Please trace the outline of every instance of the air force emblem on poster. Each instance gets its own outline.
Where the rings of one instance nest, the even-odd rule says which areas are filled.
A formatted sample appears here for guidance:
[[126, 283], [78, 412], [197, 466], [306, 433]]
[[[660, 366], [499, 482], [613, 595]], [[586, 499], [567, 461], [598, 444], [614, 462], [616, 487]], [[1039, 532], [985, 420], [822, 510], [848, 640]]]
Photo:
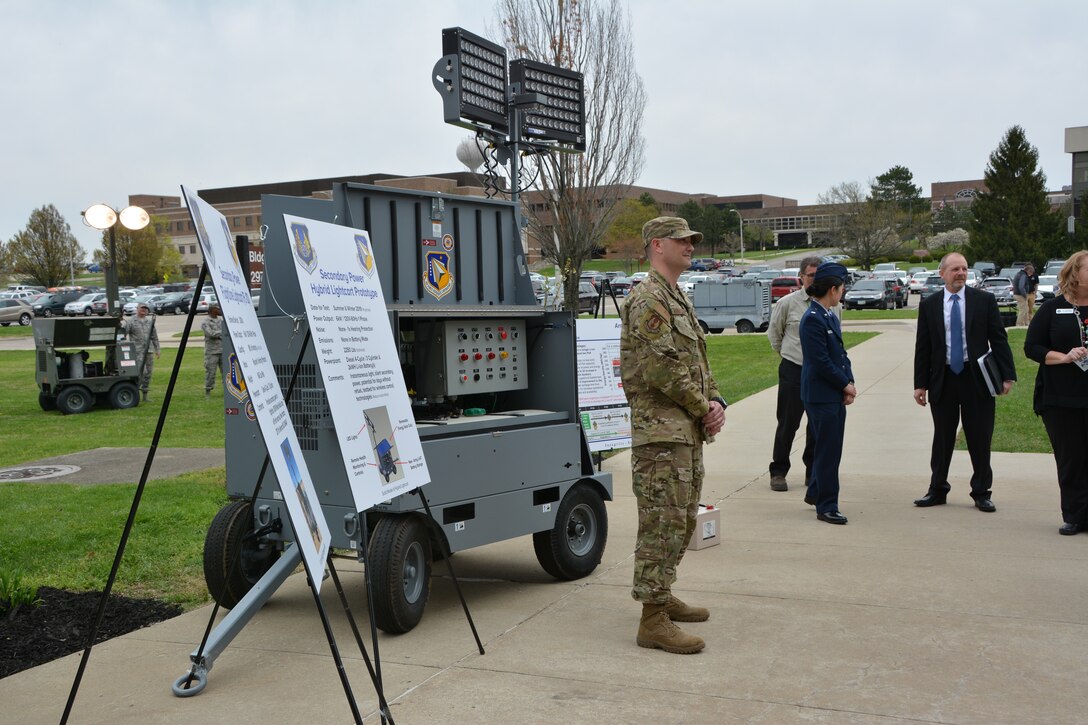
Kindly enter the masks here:
[[296, 222], [290, 225], [293, 251], [303, 267], [307, 272], [312, 273], [316, 267], [316, 253], [310, 241], [308, 229], [305, 225]]
[[248, 397], [248, 393], [246, 385], [236, 353], [231, 353], [228, 358], [227, 365], [227, 373], [224, 380], [227, 391], [240, 402], [245, 401]]
[[362, 271], [369, 277], [373, 275], [375, 265], [374, 258], [369, 239], [367, 235], [357, 234], [354, 238], [357, 253], [356, 256], [360, 264]]
[[428, 293], [438, 300], [450, 292], [453, 286], [454, 278], [450, 268], [450, 254], [442, 251], [426, 251], [425, 256], [426, 270], [422, 280]]

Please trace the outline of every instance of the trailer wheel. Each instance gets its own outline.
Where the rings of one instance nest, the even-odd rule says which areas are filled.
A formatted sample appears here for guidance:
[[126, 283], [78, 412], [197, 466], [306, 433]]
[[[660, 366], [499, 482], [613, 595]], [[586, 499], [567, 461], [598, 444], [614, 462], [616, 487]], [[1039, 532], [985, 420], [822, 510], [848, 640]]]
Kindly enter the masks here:
[[229, 609], [234, 607], [271, 567], [279, 557], [280, 553], [276, 547], [267, 541], [250, 537], [254, 529], [254, 525], [251, 505], [248, 500], [238, 500], [230, 503], [221, 509], [213, 519], [206, 535], [203, 560], [204, 576], [209, 592], [221, 606]]
[[538, 561], [544, 570], [555, 578], [563, 580], [575, 580], [589, 575], [600, 563], [607, 537], [607, 515], [604, 502], [597, 490], [587, 484], [579, 483], [572, 487], [563, 498], [557, 511], [555, 524], [551, 530], [534, 533], [533, 538], [534, 548]]
[[57, 405], [55, 397], [48, 395], [43, 392], [39, 392], [38, 401], [40, 406], [43, 411], [49, 411], [56, 410]]
[[137, 406], [139, 402], [139, 392], [136, 386], [130, 382], [121, 381], [117, 383], [109, 390], [108, 397], [108, 401], [110, 406], [115, 409], [129, 409]]
[[698, 323], [704, 335], [709, 334], [710, 331], [708, 326], [703, 320], [699, 320]]
[[95, 399], [88, 389], [80, 385], [71, 385], [63, 388], [56, 398], [56, 407], [65, 415], [85, 413], [93, 406]]
[[400, 634], [412, 630], [421, 619], [428, 599], [431, 569], [431, 544], [424, 524], [417, 516], [387, 515], [379, 519], [371, 539], [368, 551], [374, 595], [375, 621], [377, 627], [390, 634]]
[[737, 332], [742, 334], [746, 334], [754, 332], [754, 326], [752, 322], [748, 320], [744, 319], [737, 322], [736, 325]]

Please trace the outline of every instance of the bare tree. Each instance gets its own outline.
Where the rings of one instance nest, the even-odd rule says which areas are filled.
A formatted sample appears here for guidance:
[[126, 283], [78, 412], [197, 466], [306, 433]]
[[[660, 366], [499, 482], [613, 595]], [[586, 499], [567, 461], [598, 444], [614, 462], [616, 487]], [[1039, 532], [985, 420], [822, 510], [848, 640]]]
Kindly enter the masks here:
[[80, 266], [84, 258], [84, 253], [63, 216], [51, 203], [33, 211], [24, 230], [19, 232], [9, 241], [7, 248], [12, 270], [29, 278], [36, 283], [48, 287], [58, 286], [66, 280], [74, 266]]
[[547, 215], [530, 215], [530, 232], [539, 240], [543, 256], [553, 262], [564, 278], [565, 301], [569, 309], [577, 309], [578, 278], [584, 263], [599, 248], [616, 212], [616, 204], [625, 197], [642, 170], [644, 142], [641, 131], [645, 100], [642, 78], [636, 73], [629, 17], [618, 0], [497, 0], [496, 11], [504, 43], [513, 58], [527, 58], [580, 72], [584, 75], [586, 148], [585, 154], [544, 153], [533, 156], [526, 173], [536, 175], [533, 184], [547, 210]]
[[890, 255], [897, 251], [902, 245], [898, 232], [900, 210], [893, 205], [875, 203], [868, 195], [866, 187], [856, 182], [845, 182], [834, 186], [817, 198], [818, 204], [828, 205], [832, 220], [832, 233], [835, 244], [868, 270], [877, 258]]

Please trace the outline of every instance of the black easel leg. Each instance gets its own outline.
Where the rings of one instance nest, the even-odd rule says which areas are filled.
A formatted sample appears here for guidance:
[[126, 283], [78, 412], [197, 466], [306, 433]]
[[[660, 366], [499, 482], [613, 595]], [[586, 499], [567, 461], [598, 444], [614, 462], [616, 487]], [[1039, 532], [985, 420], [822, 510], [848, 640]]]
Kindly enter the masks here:
[[375, 615], [372, 580], [369, 558], [369, 545], [370, 533], [366, 512], [359, 512], [361, 531], [360, 556], [364, 564], [364, 577], [368, 607], [369, 618], [376, 675], [379, 689], [383, 689], [383, 684]]
[[391, 725], [395, 725], [380, 682], [366, 650], [355, 620], [351, 612], [350, 606], [335, 567], [330, 553], [328, 564], [330, 573], [343, 608], [351, 627], [353, 634], [369, 673], [378, 698], [382, 722]]
[[451, 561], [451, 554], [443, 532], [434, 518], [426, 498], [421, 488], [417, 488], [412, 491], [420, 498], [426, 512], [428, 519], [437, 532], [437, 538], [442, 548], [447, 568], [453, 583], [480, 654], [486, 654], [480, 639], [458, 581], [453, 569]]
[[[166, 392], [164, 396], [158, 420], [139, 481], [106, 584], [87, 638], [87, 643], [80, 661], [61, 720], [61, 725], [67, 723], [101, 623], [109, 596], [112, 590], [133, 525], [155, 456], [186, 347], [186, 344], [195, 314], [195, 307], [191, 305]], [[202, 288], [207, 272], [207, 265], [202, 265], [197, 284], [198, 289]]]

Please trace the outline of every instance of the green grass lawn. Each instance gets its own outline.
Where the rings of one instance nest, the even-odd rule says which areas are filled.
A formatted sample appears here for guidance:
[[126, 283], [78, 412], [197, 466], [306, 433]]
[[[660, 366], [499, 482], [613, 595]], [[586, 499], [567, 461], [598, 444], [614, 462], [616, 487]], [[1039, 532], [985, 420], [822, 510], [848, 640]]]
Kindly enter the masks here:
[[23, 326], [16, 324], [6, 327], [0, 327], [0, 338], [15, 338], [32, 337], [33, 333], [33, 329], [32, 326]]
[[[1041, 418], [1035, 415], [1032, 408], [1033, 393], [1038, 364], [1026, 358], [1023, 351], [1026, 328], [1008, 329], [1009, 341], [1016, 367], [1018, 380], [1009, 395], [998, 397], [996, 401], [995, 426], [992, 451], [1049, 453], [1053, 452]], [[957, 447], [966, 450], [966, 445], [961, 434]]]
[[[9, 466], [48, 457], [101, 447], [130, 447], [145, 448], [150, 445], [177, 350], [164, 347], [161, 358], [156, 362], [150, 393], [153, 402], [124, 411], [97, 406], [83, 415], [65, 416], [56, 411], [45, 412], [39, 407], [35, 379], [34, 351], [0, 351], [0, 415], [4, 444], [0, 449], [0, 466]], [[160, 443], [161, 447], [219, 447], [223, 445], [225, 424], [222, 403], [217, 399], [205, 399], [203, 393], [203, 355], [200, 349], [190, 349], [185, 356]]]

